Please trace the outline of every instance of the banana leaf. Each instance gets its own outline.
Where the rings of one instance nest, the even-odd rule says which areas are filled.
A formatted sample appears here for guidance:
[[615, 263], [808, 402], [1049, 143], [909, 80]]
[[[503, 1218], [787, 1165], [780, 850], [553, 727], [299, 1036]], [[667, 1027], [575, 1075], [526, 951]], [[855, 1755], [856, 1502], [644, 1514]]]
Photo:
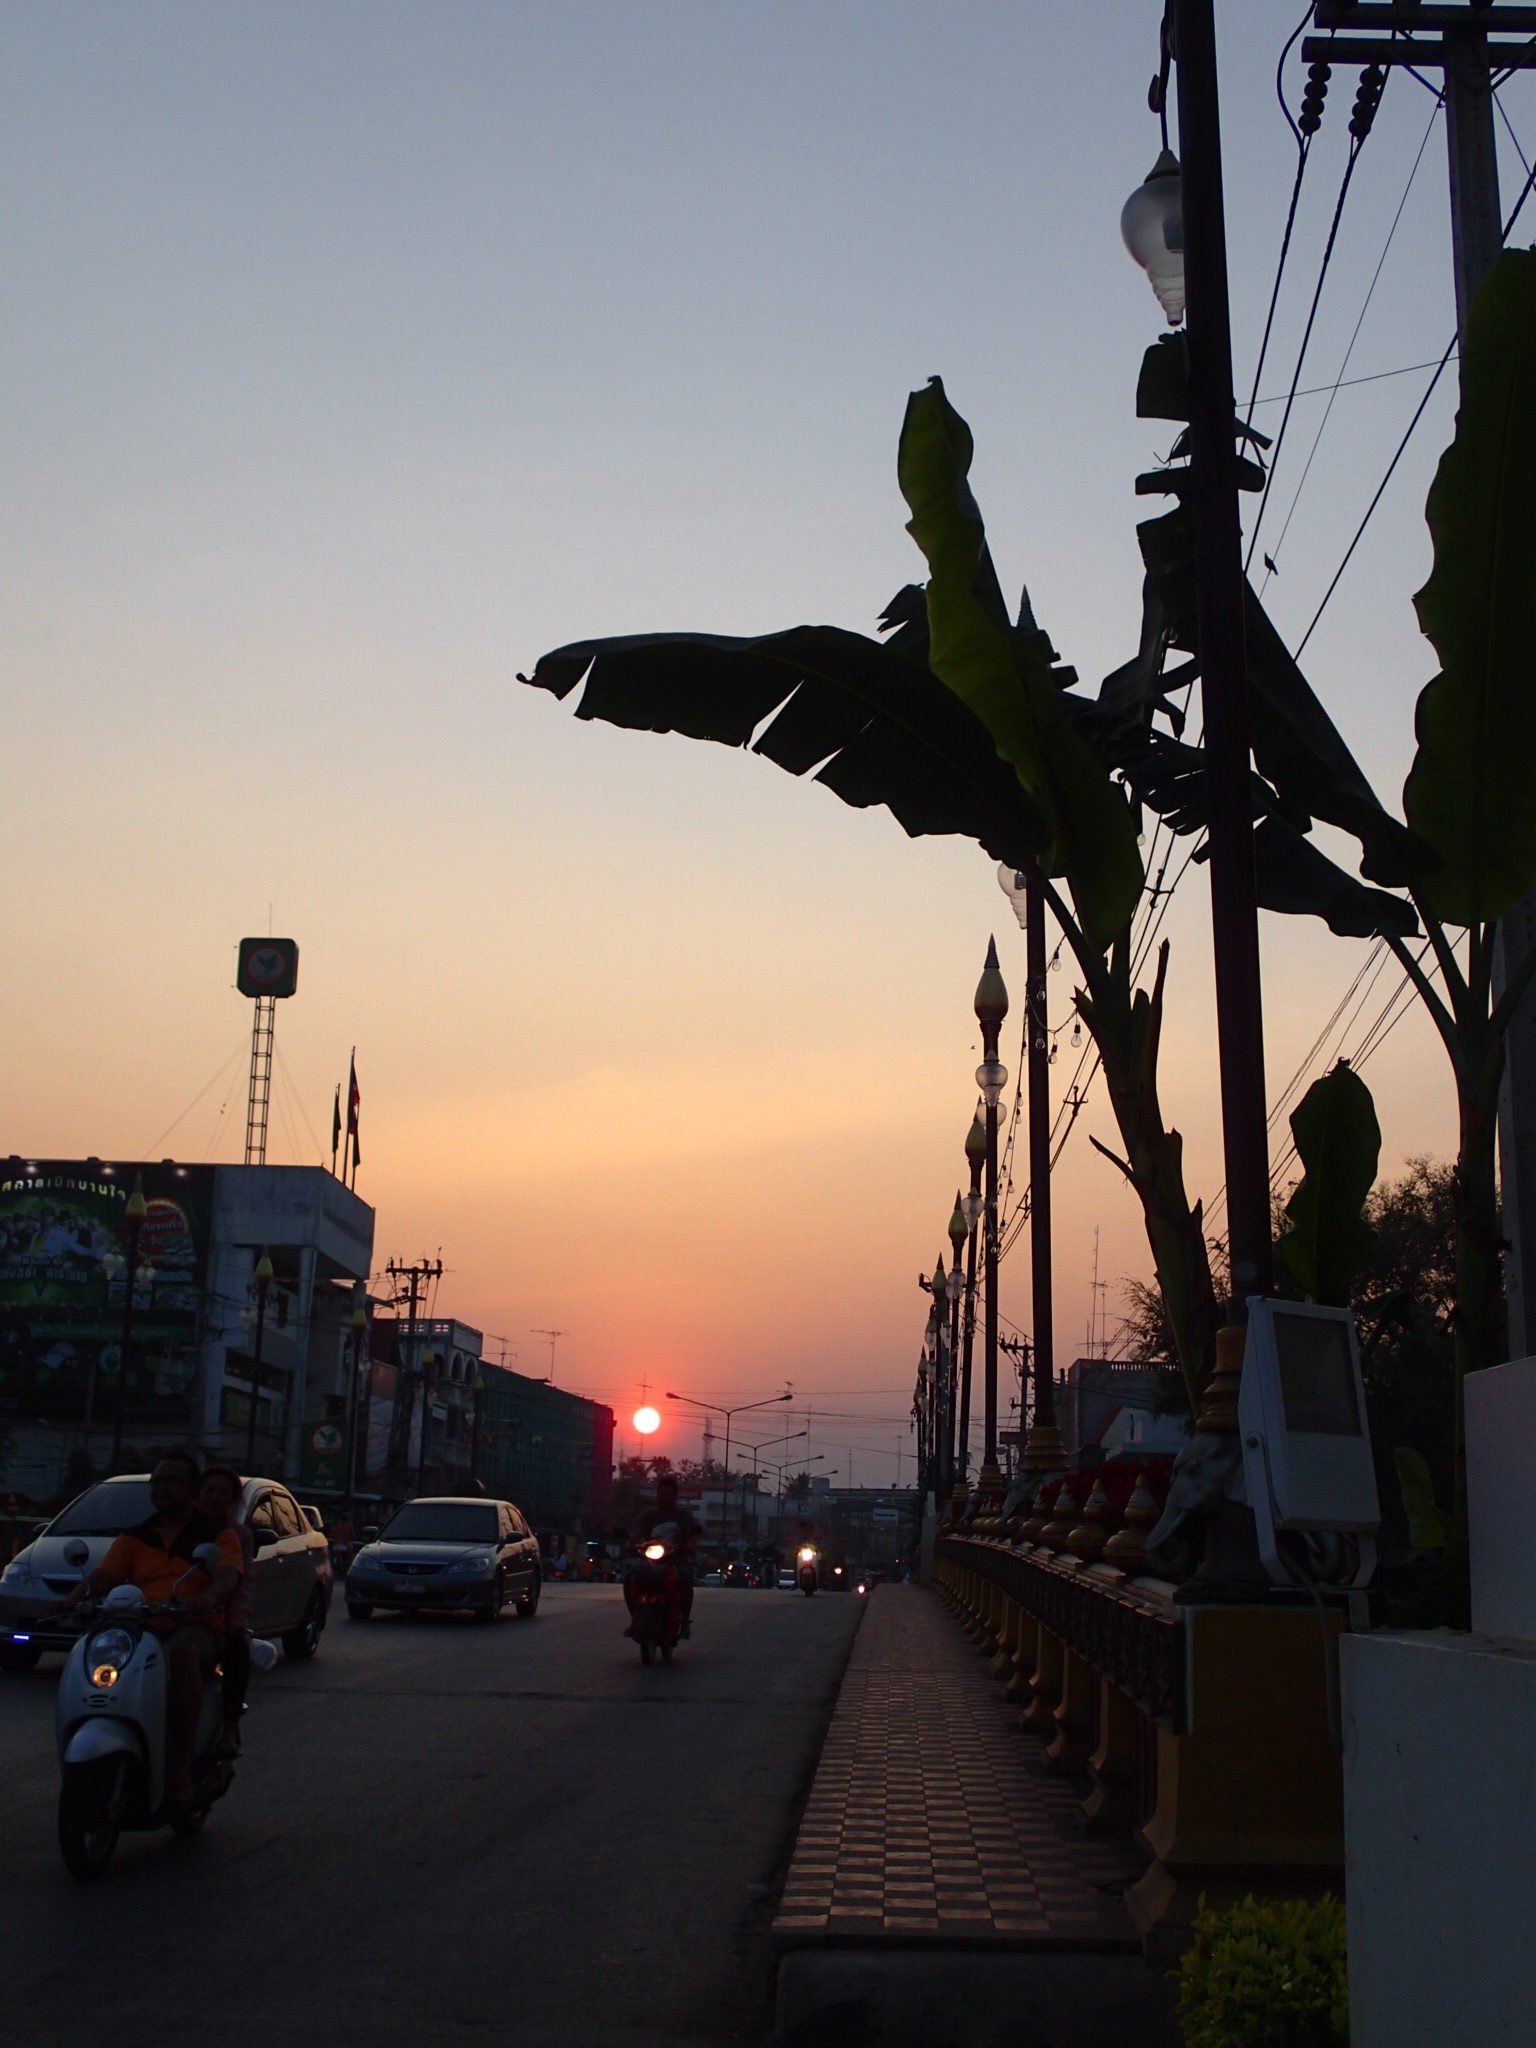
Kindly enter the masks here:
[[1498, 917], [1536, 883], [1536, 412], [1536, 251], [1502, 254], [1476, 293], [1461, 344], [1462, 399], [1454, 437], [1437, 470], [1425, 511], [1434, 542], [1434, 569], [1415, 599], [1420, 626], [1434, 647], [1442, 668], [1420, 693], [1416, 713], [1418, 749], [1403, 792], [1406, 821], [1436, 854], [1440, 865], [1420, 883], [1425, 904], [1442, 921], [1468, 926]]
[[969, 428], [948, 402], [939, 378], [909, 398], [898, 457], [898, 481], [912, 515], [908, 528], [928, 561], [929, 662], [934, 673], [976, 715], [1045, 823], [1047, 837], [1039, 856], [1046, 873], [1066, 876], [1078, 915], [1091, 938], [1104, 948], [1130, 923], [1144, 880], [1131, 809], [1063, 703], [1062, 677], [1048, 639], [1030, 617], [1011, 628], [1002, 607], [980, 513], [967, 481], [974, 449]]
[[851, 807], [885, 806], [910, 835], [952, 834], [975, 839], [995, 860], [1030, 867], [1048, 838], [1045, 823], [977, 719], [911, 652], [911, 592], [902, 592], [886, 611], [896, 630], [887, 644], [838, 628], [811, 625], [751, 638], [679, 633], [627, 636], [574, 643], [543, 655], [524, 682], [564, 699], [585, 680], [576, 716], [634, 729], [684, 734], [758, 752], [796, 776], [810, 772]]
[[1278, 1251], [1303, 1291], [1312, 1300], [1336, 1306], [1348, 1304], [1350, 1286], [1371, 1252], [1375, 1234], [1362, 1213], [1378, 1170], [1381, 1134], [1369, 1088], [1342, 1060], [1312, 1085], [1290, 1118], [1291, 1127], [1305, 1173], [1285, 1208], [1292, 1228], [1279, 1240]]

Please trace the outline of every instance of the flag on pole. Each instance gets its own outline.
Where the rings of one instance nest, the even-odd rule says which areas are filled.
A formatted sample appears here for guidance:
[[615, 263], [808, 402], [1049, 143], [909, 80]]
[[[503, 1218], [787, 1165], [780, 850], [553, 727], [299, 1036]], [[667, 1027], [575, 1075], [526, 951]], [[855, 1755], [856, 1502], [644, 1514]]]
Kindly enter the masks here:
[[359, 1125], [360, 1121], [360, 1093], [356, 1073], [354, 1047], [351, 1058], [349, 1074], [347, 1116], [347, 1133], [351, 1146], [351, 1161], [354, 1183], [356, 1171], [360, 1161]]
[[332, 1146], [331, 1157], [331, 1172], [335, 1175], [338, 1155], [340, 1149], [342, 1130], [341, 1101], [340, 1083], [336, 1084], [333, 1112]]

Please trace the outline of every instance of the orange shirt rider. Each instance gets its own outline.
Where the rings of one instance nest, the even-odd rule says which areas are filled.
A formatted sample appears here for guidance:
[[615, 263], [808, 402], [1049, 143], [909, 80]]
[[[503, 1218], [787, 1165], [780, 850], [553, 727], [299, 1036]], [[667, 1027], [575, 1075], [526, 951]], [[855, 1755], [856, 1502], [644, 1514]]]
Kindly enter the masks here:
[[[222, 1562], [238, 1575], [243, 1567], [240, 1545], [232, 1528], [218, 1529], [204, 1517], [194, 1514], [168, 1543], [154, 1516], [117, 1536], [93, 1578], [110, 1585], [130, 1583], [138, 1587], [149, 1601], [167, 1601], [181, 1580], [177, 1597], [186, 1601], [208, 1592], [210, 1577], [191, 1563], [192, 1552], [205, 1542], [215, 1544]], [[188, 1616], [222, 1634], [226, 1622], [222, 1606]], [[158, 1625], [175, 1625], [175, 1617], [154, 1617]]]

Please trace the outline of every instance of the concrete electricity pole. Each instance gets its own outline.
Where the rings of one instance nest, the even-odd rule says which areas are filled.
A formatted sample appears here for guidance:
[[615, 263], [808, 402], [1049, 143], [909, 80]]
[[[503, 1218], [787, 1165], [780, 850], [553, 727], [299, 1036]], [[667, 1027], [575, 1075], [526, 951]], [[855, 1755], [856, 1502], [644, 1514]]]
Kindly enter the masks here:
[[[1464, 332], [1475, 291], [1503, 248], [1493, 95], [1495, 74], [1536, 67], [1536, 45], [1490, 40], [1489, 30], [1536, 38], [1536, 7], [1493, 5], [1473, 0], [1437, 5], [1412, 4], [1412, 0], [1370, 0], [1370, 5], [1317, 0], [1313, 18], [1317, 29], [1374, 31], [1367, 35], [1335, 34], [1309, 37], [1302, 44], [1303, 61], [1365, 66], [1402, 64], [1442, 72], [1446, 119], [1453, 270], [1458, 330]], [[1536, 989], [1528, 990], [1507, 1036], [1505, 1081], [1499, 1123], [1503, 1234], [1509, 1246], [1505, 1277], [1509, 1356], [1527, 1356], [1536, 1341], [1536, 1123]], [[1495, 969], [1495, 994], [1536, 942], [1536, 895], [1529, 895], [1500, 921]]]

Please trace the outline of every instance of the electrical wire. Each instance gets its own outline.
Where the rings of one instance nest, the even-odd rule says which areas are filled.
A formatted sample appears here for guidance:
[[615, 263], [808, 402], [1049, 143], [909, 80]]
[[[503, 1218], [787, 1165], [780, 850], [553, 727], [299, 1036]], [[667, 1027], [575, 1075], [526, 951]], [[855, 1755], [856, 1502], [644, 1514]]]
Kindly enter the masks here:
[[243, 1034], [240, 1040], [211, 1077], [186, 1106], [141, 1156], [148, 1158], [158, 1156], [160, 1147], [213, 1089], [224, 1079], [229, 1069], [244, 1054], [249, 1042], [248, 1037]]
[[[1298, 660], [1313, 634], [1377, 508], [1439, 381], [1459, 342], [1459, 331], [1449, 342], [1388, 466], [1387, 470], [1371, 499], [1351, 541], [1320, 602], [1307, 629], [1295, 651]], [[1500, 246], [1506, 245], [1536, 181], [1536, 168], [1529, 163], [1516, 140], [1516, 147], [1527, 170], [1525, 181], [1503, 228]], [[1502, 105], [1495, 94], [1495, 103], [1503, 113]]]
[[1442, 111], [1442, 102], [1437, 101], [1423, 134], [1366, 291], [1340, 366], [1338, 377], [1329, 391], [1327, 404], [1317, 427], [1299, 480], [1290, 501], [1279, 537], [1266, 560], [1265, 579], [1258, 592], [1261, 599], [1274, 571], [1268, 565], [1268, 559], [1279, 556], [1314, 463], [1363, 325], [1436, 123]]
[[[1328, 394], [1341, 390], [1434, 368], [1436, 363], [1432, 360], [1351, 378], [1342, 378], [1321, 386], [1304, 388], [1294, 395], [1299, 398]], [[1254, 401], [1259, 405], [1282, 404], [1288, 394], [1279, 393]]]
[[1385, 89], [1386, 77], [1381, 77], [1374, 100], [1366, 101], [1368, 72], [1362, 74], [1362, 83], [1351, 120], [1351, 143], [1296, 360], [1289, 394], [1269, 460], [1264, 486], [1255, 515], [1244, 565], [1246, 571], [1251, 568], [1284, 446], [1305, 359], [1308, 351], [1355, 170]]

